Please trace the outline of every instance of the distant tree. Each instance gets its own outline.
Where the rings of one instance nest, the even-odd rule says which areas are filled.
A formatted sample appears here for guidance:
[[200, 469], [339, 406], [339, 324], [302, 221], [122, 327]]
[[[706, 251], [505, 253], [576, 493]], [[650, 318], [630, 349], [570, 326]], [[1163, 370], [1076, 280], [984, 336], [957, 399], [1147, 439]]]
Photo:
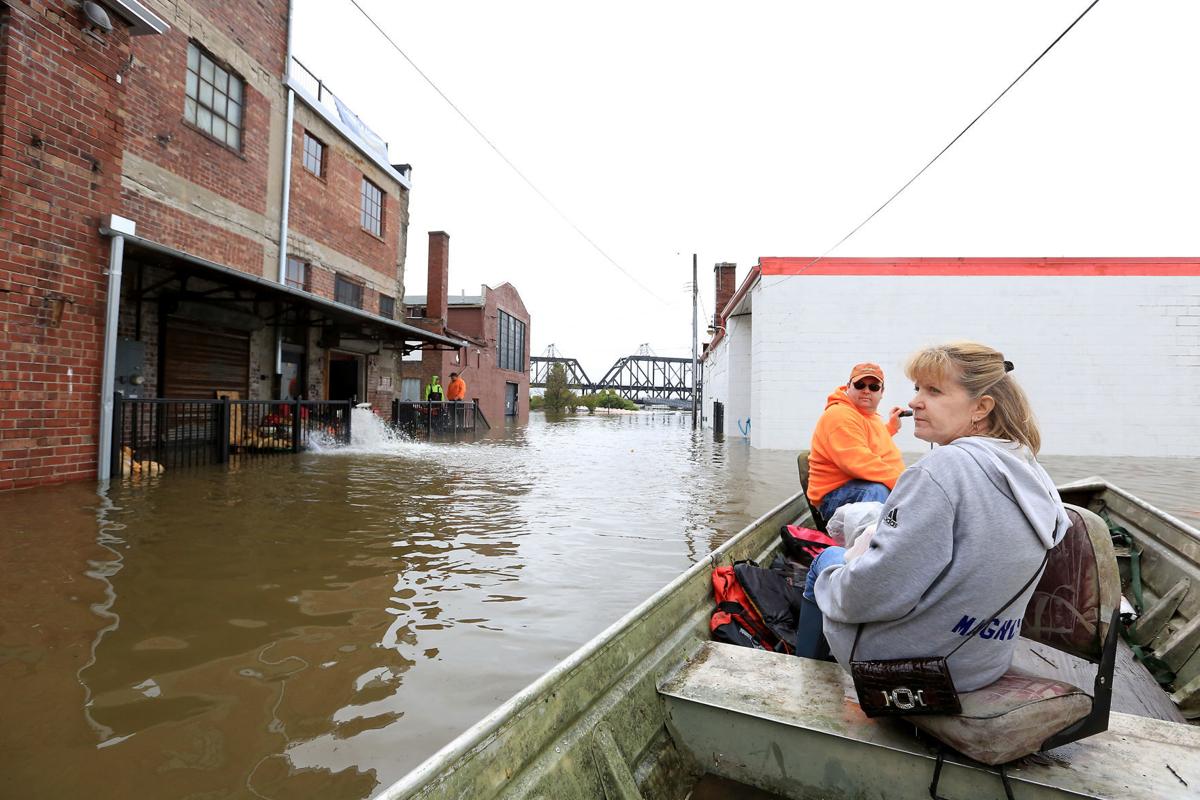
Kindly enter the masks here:
[[540, 395], [530, 395], [529, 402], [529, 406], [530, 410], [541, 410], [544, 405], [544, 397]]
[[566, 372], [563, 364], [555, 362], [552, 366], [547, 381], [544, 397], [544, 409], [549, 414], [573, 413], [577, 399], [568, 387]]
[[639, 406], [630, 400], [619, 395], [615, 391], [609, 390], [602, 390], [598, 397], [598, 405], [604, 408], [630, 410], [638, 410]]
[[599, 403], [599, 396], [594, 393], [583, 395], [579, 398], [579, 403], [587, 408], [589, 415], [594, 415], [595, 410]]

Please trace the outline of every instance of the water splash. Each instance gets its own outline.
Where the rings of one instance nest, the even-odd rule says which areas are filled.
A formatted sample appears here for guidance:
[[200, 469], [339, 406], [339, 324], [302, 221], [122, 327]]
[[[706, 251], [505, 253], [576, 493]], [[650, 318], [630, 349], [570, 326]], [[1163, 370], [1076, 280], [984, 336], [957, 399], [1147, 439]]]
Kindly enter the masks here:
[[349, 445], [341, 444], [331, 437], [322, 438], [315, 436], [309, 441], [309, 451], [317, 453], [362, 454], [413, 455], [427, 452], [432, 446], [423, 442], [416, 442], [384, 421], [368, 406], [364, 404], [351, 410], [351, 441]]

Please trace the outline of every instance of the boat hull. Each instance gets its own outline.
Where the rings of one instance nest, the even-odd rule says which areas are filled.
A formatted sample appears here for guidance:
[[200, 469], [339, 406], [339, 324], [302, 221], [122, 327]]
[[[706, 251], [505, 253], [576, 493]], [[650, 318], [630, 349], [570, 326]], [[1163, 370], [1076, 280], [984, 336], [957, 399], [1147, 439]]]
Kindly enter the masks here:
[[[767, 513], [377, 797], [392, 800], [407, 798], [510, 798], [683, 800], [703, 773], [711, 773], [788, 797], [902, 797], [923, 795], [929, 784], [936, 752], [905, 723], [869, 721], [861, 713], [838, 666], [709, 642], [712, 568], [748, 558], [765, 562], [777, 547], [780, 525], [810, 522], [807, 502], [800, 492]], [[1033, 764], [1011, 771], [1020, 797], [1185, 797], [1200, 781], [1200, 728], [1115, 713], [1109, 732], [1054, 751], [1052, 764]], [[943, 775], [946, 796], [1003, 796], [998, 777], [973, 763], [950, 759]], [[1099, 480], [1063, 489], [1066, 500], [1090, 508], [1104, 502], [1114, 514], [1125, 513], [1126, 496]], [[1131, 498], [1158, 528], [1166, 518], [1187, 540], [1194, 531]], [[738, 666], [722, 675], [712, 667], [723, 659]], [[1130, 764], [1138, 764], [1138, 781], [1128, 771]], [[748, 675], [750, 667], [767, 670], [764, 675]]]

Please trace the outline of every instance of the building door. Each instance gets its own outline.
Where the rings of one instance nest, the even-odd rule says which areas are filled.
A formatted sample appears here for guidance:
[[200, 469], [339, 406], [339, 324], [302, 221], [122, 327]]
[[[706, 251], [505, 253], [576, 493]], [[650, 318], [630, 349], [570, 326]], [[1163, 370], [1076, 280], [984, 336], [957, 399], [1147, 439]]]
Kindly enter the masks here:
[[362, 397], [361, 384], [363, 372], [362, 365], [362, 356], [339, 352], [332, 350], [329, 354], [328, 400], [351, 400], [356, 402]]
[[167, 322], [162, 367], [162, 378], [160, 396], [170, 398], [215, 398], [218, 391], [233, 392], [240, 398], [248, 399], [249, 379], [250, 341], [249, 333], [223, 330], [200, 324], [171, 319]]
[[517, 416], [518, 410], [518, 384], [510, 382], [506, 383], [505, 402], [505, 416]]
[[280, 385], [280, 399], [288, 401], [299, 399], [306, 393], [304, 368], [305, 354], [303, 347], [288, 344], [284, 344], [282, 352], [282, 371]]

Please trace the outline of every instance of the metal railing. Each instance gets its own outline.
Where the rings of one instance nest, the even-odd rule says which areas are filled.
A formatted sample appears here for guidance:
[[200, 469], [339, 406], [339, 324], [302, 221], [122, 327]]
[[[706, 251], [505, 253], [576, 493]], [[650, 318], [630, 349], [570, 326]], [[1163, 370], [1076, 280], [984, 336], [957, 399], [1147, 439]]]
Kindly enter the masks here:
[[485, 429], [490, 427], [479, 408], [477, 400], [469, 401], [402, 401], [397, 399], [392, 401], [392, 426], [413, 438], [423, 438], [448, 437], [455, 438], [462, 433], [474, 433], [481, 427]]
[[117, 477], [182, 469], [302, 451], [317, 441], [349, 444], [351, 436], [351, 403], [347, 401], [271, 401], [222, 399], [206, 400], [159, 398], [125, 398], [118, 392], [114, 397], [112, 476]]

